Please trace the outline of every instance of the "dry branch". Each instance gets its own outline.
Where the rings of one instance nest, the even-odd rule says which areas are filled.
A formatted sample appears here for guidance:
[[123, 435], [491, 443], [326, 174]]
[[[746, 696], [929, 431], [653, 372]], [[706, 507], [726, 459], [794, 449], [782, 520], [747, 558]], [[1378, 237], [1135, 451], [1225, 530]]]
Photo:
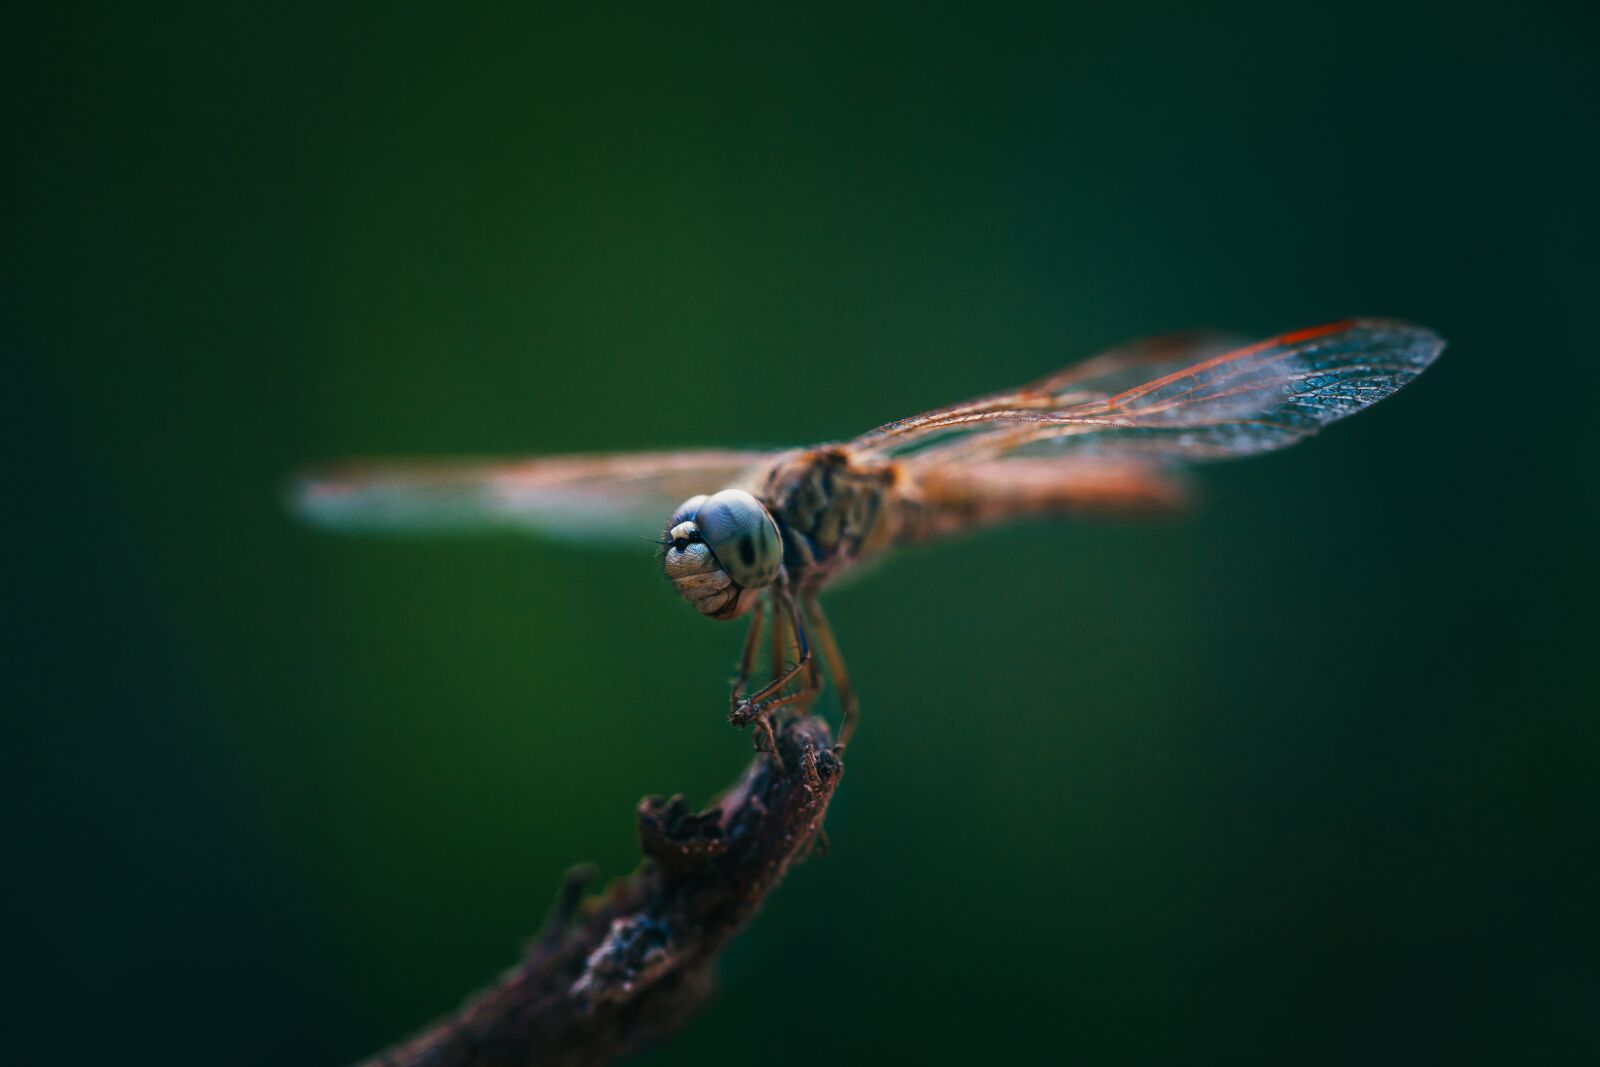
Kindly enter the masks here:
[[645, 798], [638, 807], [638, 830], [644, 861], [633, 875], [612, 883], [599, 896], [583, 896], [593, 870], [571, 871], [546, 929], [531, 942], [522, 962], [452, 1015], [368, 1061], [365, 1067], [523, 1067], [527, 1065], [597, 1065], [641, 1048], [683, 1025], [714, 993], [716, 962], [722, 948], [753, 916], [793, 862], [805, 858], [818, 839], [827, 805], [843, 771], [825, 722], [815, 717], [789, 720], [776, 733], [782, 764], [758, 754], [737, 782], [703, 812], [692, 812], [681, 796]]

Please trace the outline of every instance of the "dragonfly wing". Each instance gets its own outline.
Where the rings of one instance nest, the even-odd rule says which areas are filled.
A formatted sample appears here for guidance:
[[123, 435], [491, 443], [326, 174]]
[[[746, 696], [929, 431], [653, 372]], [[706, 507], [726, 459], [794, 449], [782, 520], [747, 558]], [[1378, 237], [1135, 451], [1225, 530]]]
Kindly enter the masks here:
[[351, 461], [303, 475], [291, 487], [292, 508], [315, 525], [342, 531], [388, 533], [452, 533], [485, 530], [515, 530], [583, 540], [657, 538], [671, 512], [689, 496], [752, 484], [779, 453], [754, 451], [677, 451], [556, 456], [516, 460]]
[[1088, 396], [1069, 390], [1052, 393], [1024, 390], [1001, 402], [964, 406], [919, 423], [907, 436], [936, 439], [908, 457], [921, 466], [1003, 456], [1060, 455], [1122, 459], [1195, 461], [1248, 455], [1284, 447], [1393, 394], [1420, 374], [1440, 353], [1444, 342], [1430, 330], [1391, 320], [1349, 320], [1287, 334], [1205, 358], [1112, 393]]
[[1021, 392], [1050, 395], [1058, 405], [1110, 396], [1150, 380], [1243, 347], [1251, 338], [1221, 331], [1193, 330], [1139, 339], [1119, 346], [1065, 368], [1026, 386]]
[[1171, 468], [1147, 463], [1055, 456], [988, 459], [918, 466], [914, 480], [914, 505], [905, 511], [899, 539], [908, 543], [955, 535], [1029, 516], [1052, 515], [1080, 518], [1142, 519], [1181, 512], [1188, 502], [1186, 487]]
[[1246, 341], [1236, 335], [1212, 331], [1189, 331], [1136, 340], [1098, 354], [1017, 389], [995, 393], [886, 424], [848, 443], [852, 450], [886, 456], [908, 455], [937, 441], [990, 429], [984, 422], [951, 422], [983, 413], [1010, 410], [1045, 411], [1107, 397], [1138, 384], [1238, 348]]
[[1443, 341], [1429, 330], [1393, 321], [1365, 320], [1312, 328], [1245, 347], [1156, 378], [1105, 399], [1062, 412], [1059, 425], [1046, 426], [1006, 449], [1013, 453], [1069, 451], [1081, 455], [1135, 456], [1196, 461], [1249, 455], [1283, 448], [1392, 395], [1424, 371], [1443, 349]]

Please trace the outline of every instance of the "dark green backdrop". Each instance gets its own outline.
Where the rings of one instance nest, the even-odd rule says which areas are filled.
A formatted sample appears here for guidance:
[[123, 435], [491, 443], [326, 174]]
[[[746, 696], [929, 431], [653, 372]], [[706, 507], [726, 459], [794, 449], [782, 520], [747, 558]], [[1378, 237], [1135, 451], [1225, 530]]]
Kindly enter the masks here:
[[721, 1002], [648, 1064], [885, 1059], [1245, 1062], [1593, 1061], [1600, 988], [1593, 933], [1592, 465], [1576, 462], [1593, 422], [1596, 82], [1591, 33], [1556, 5], [1514, 5], [1481, 19], [1454, 5], [1060, 7], [527, 10], [496, 13], [235, 5], [4, 16], [7, 396], [12, 455], [7, 868], [10, 973], [27, 987], [6, 1041], [19, 1062], [338, 1064], [402, 1035], [511, 962], [571, 861], [629, 867], [633, 802], [649, 791], [709, 796], [748, 758], [749, 739], [722, 723], [737, 629], [704, 622], [670, 594], [648, 549], [591, 552], [516, 539], [401, 544], [330, 539], [296, 527], [279, 509], [279, 481], [300, 463], [350, 453], [493, 453], [812, 442], [1025, 379], [1128, 337], [1204, 324], [1261, 334], [1361, 312], [1432, 324], [1452, 341], [1439, 365], [1397, 399], [1297, 450], [1202, 473], [1206, 504], [1191, 520], [1152, 528], [1036, 526], [906, 555], [831, 601], [867, 710], [829, 826], [834, 853], [797, 871], [726, 959]]

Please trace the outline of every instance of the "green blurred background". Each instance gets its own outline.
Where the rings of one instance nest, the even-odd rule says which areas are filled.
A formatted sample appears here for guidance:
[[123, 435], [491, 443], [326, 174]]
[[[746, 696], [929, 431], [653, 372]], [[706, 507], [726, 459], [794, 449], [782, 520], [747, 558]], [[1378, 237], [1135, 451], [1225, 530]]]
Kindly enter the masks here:
[[750, 741], [722, 721], [739, 630], [700, 620], [666, 588], [650, 550], [593, 552], [512, 538], [427, 542], [340, 540], [298, 528], [280, 509], [280, 480], [302, 463], [352, 453], [504, 453], [817, 442], [1036, 375], [1130, 337], [1200, 325], [1262, 334], [1355, 313], [1410, 317], [1450, 338], [1442, 362], [1398, 398], [1296, 450], [1200, 473], [1206, 503], [1190, 520], [1155, 527], [1035, 526], [906, 554], [830, 600], [866, 711], [829, 824], [833, 854], [798, 870], [726, 957], [719, 1004], [646, 1064], [1071, 1058], [1083, 1062], [1594, 1062], [1597, 1012], [1592, 567], [1596, 104], [1592, 35], [1557, 5], [1522, 5], [1479, 19], [1456, 6], [1259, 4], [1082, 7], [417, 10], [233, 4], [72, 12], [32, 4], [3, 16], [9, 275], [4, 303], [13, 483], [7, 862], [16, 1062], [337, 1064], [403, 1035], [512, 962], [571, 862], [630, 868], [634, 801], [655, 791], [706, 799], [748, 759]]

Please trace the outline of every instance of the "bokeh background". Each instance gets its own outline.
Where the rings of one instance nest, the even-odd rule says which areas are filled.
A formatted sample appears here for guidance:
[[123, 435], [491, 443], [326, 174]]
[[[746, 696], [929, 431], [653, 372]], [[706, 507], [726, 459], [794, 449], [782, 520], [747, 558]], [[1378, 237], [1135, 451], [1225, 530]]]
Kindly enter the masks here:
[[1600, 967], [1596, 965], [1593, 405], [1597, 84], [1590, 36], [1569, 8], [1264, 4], [1188, 5], [445, 9], [277, 4], [7, 10], [4, 37], [8, 278], [3, 305], [11, 434], [6, 859], [15, 1062], [341, 1064], [402, 1036], [511, 963], [573, 861], [631, 867], [633, 803], [649, 792], [711, 796], [749, 757], [722, 712], [739, 630], [701, 621], [665, 587], [649, 548], [589, 551], [509, 537], [427, 542], [340, 540], [299, 528], [280, 507], [281, 480], [303, 463], [353, 453], [505, 453], [815, 442], [1031, 377], [1133, 336], [1202, 325], [1262, 334], [1360, 312], [1432, 324], [1452, 342], [1440, 364], [1398, 398], [1294, 451], [1200, 472], [1205, 504], [1191, 519], [1153, 527], [1036, 525], [904, 555], [830, 601], [867, 710], [829, 825], [833, 854], [798, 870], [727, 956], [719, 1004], [644, 1064], [1069, 1058], [1083, 1062], [1594, 1062]]

